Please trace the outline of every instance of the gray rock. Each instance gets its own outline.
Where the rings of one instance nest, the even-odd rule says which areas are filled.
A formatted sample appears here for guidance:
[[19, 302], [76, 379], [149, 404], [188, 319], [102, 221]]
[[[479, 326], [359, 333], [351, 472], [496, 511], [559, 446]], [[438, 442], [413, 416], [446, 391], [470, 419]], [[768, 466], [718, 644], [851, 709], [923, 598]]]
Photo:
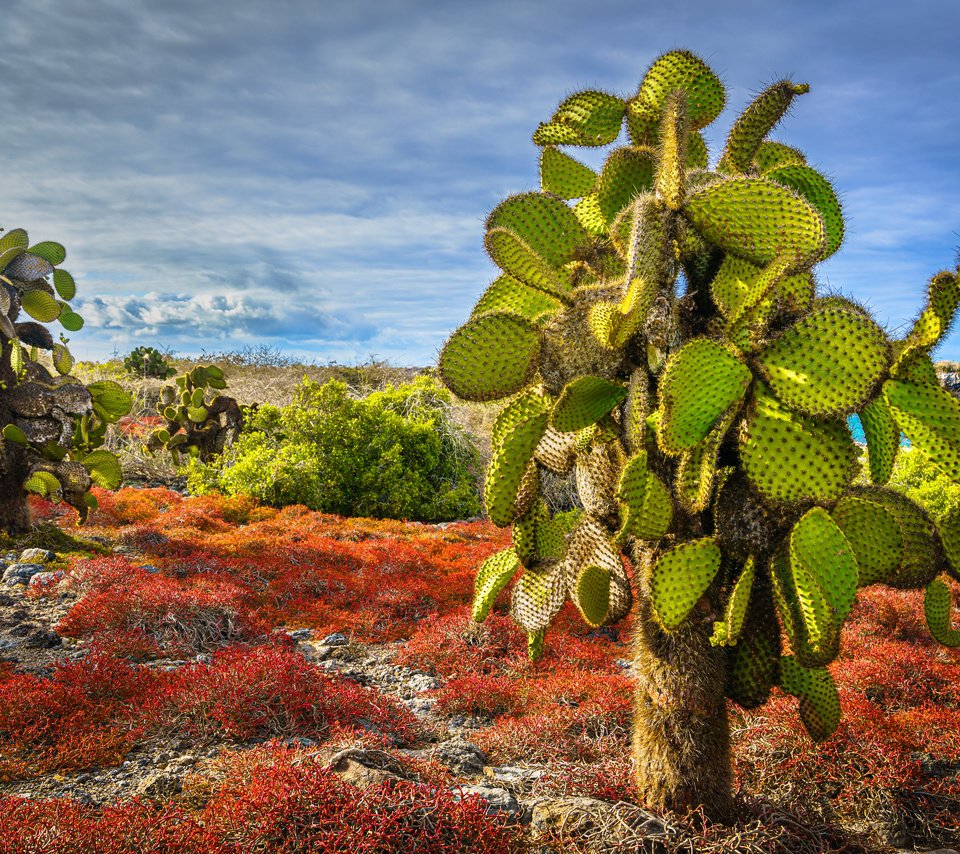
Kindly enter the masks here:
[[543, 776], [545, 769], [539, 768], [528, 768], [517, 766], [489, 766], [484, 769], [484, 773], [496, 781], [508, 784], [508, 785], [521, 787]]
[[485, 784], [475, 784], [477, 785], [460, 786], [451, 790], [458, 800], [471, 796], [477, 796], [486, 802], [486, 810], [488, 814], [505, 813], [513, 815], [520, 811], [520, 807], [515, 797], [506, 789]]
[[16, 639], [7, 637], [0, 637], [0, 650], [9, 649], [14, 649], [20, 645], [20, 641]]
[[475, 745], [462, 739], [454, 738], [440, 744], [435, 749], [438, 759], [455, 773], [466, 775], [479, 775], [487, 763], [486, 758], [482, 751]]
[[64, 576], [63, 571], [42, 571], [36, 573], [30, 577], [29, 586], [37, 586], [52, 585], [62, 580]]
[[307, 640], [311, 638], [313, 634], [313, 630], [309, 628], [304, 628], [286, 632], [289, 637], [295, 641]]
[[134, 793], [153, 800], [164, 800], [179, 793], [182, 788], [182, 779], [179, 775], [164, 771], [154, 771], [143, 778], [135, 788]]
[[432, 711], [436, 703], [436, 699], [419, 697], [402, 701], [410, 710], [413, 714], [421, 717], [429, 715]]
[[334, 633], [325, 637], [321, 642], [321, 646], [346, 646], [349, 642], [348, 638], [343, 633]]
[[590, 797], [563, 797], [538, 801], [533, 808], [530, 825], [535, 832], [549, 834], [560, 832], [576, 836], [602, 827], [608, 836], [605, 840], [614, 843], [628, 841], [635, 846], [629, 850], [657, 852], [664, 850], [660, 842], [666, 835], [665, 825], [657, 817], [639, 807], [628, 804], [615, 804]]
[[3, 574], [3, 579], [8, 585], [13, 586], [20, 584], [25, 585], [36, 574], [44, 571], [43, 565], [36, 563], [23, 563], [20, 562], [9, 565]]
[[407, 685], [413, 690], [417, 692], [424, 692], [438, 689], [442, 686], [439, 680], [426, 674], [419, 673], [414, 675], [407, 680]]
[[30, 548], [22, 551], [19, 557], [19, 562], [24, 563], [37, 563], [41, 564], [51, 562], [55, 557], [54, 553], [47, 550], [36, 548]]

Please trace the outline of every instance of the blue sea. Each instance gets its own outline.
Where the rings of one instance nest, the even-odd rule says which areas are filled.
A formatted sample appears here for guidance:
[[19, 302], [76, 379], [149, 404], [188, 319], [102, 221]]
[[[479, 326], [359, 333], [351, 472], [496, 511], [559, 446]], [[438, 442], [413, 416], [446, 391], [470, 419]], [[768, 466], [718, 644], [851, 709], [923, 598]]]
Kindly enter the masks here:
[[[855, 442], [862, 445], [866, 445], [866, 437], [858, 415], [851, 415], [848, 419], [848, 424]], [[908, 447], [911, 441], [901, 434], [901, 446]]]

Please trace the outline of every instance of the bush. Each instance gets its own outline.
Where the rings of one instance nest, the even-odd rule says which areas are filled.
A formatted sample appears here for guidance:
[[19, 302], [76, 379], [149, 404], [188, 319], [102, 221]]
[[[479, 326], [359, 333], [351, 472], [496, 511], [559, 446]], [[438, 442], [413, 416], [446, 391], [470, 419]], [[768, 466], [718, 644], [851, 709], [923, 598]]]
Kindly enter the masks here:
[[310, 509], [350, 516], [438, 521], [474, 516], [481, 511], [476, 479], [480, 460], [476, 449], [449, 418], [450, 395], [431, 378], [423, 375], [411, 383], [386, 388], [359, 399], [352, 397], [345, 383], [331, 380], [322, 385], [305, 379], [298, 388], [294, 404], [282, 407], [262, 405], [248, 420], [238, 441], [212, 463], [191, 462], [188, 467], [188, 485], [194, 493], [217, 489], [227, 494], [247, 493], [274, 507], [301, 503]]
[[174, 375], [176, 371], [169, 363], [166, 356], [155, 348], [147, 346], [139, 346], [132, 351], [123, 359], [123, 365], [126, 371], [141, 377], [151, 377], [165, 379]]
[[921, 451], [915, 448], [903, 449], [897, 456], [895, 467], [889, 485], [907, 494], [907, 496], [921, 505], [935, 518], [941, 518], [950, 510], [960, 504], [960, 484], [953, 481], [937, 467], [933, 465]]

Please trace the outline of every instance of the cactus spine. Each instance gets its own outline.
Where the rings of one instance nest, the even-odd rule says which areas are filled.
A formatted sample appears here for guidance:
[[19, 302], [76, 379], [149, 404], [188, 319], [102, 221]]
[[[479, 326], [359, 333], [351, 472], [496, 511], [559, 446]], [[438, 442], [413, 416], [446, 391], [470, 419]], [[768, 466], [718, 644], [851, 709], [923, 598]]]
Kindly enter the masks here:
[[130, 411], [132, 399], [117, 383], [102, 380], [85, 386], [69, 374], [74, 364], [63, 333], [56, 342], [45, 324], [57, 321], [67, 331], [80, 330], [84, 321], [68, 306], [76, 291], [73, 277], [59, 266], [67, 255], [61, 244], [50, 241], [30, 245], [26, 231], [16, 228], [0, 237], [0, 470], [0, 529], [10, 534], [24, 532], [30, 524], [27, 502], [28, 491], [74, 506], [82, 522], [97, 503], [89, 488], [94, 485], [112, 489], [118, 488], [123, 477], [118, 459], [101, 448], [108, 427]]
[[[735, 123], [713, 171], [700, 130], [716, 118], [726, 101], [721, 81], [699, 58], [683, 50], [659, 56], [628, 100], [594, 90], [571, 95], [537, 131], [542, 189], [505, 199], [487, 219], [486, 250], [503, 271], [440, 353], [439, 370], [448, 387], [465, 400], [508, 400], [495, 426], [485, 500], [494, 523], [513, 526], [513, 547], [486, 561], [478, 576], [474, 618], [483, 619], [513, 578], [512, 613], [529, 634], [532, 656], [544, 648], [551, 620], [569, 597], [590, 625], [615, 623], [636, 603], [638, 677], [634, 745], [639, 788], [653, 807], [684, 808], [702, 804], [719, 817], [731, 808], [726, 699], [754, 709], [777, 687], [799, 699], [798, 711], [813, 739], [827, 738], [841, 720], [837, 692], [828, 669], [859, 587], [875, 583], [926, 589], [929, 628], [942, 643], [960, 643], [951, 625], [949, 576], [960, 579], [960, 525], [955, 514], [937, 527], [917, 505], [885, 487], [903, 431], [933, 464], [960, 480], [960, 403], [937, 385], [929, 354], [948, 328], [960, 302], [958, 271], [939, 273], [931, 282], [927, 307], [904, 340], [892, 340], [861, 306], [840, 297], [817, 297], [813, 269], [842, 244], [844, 219], [833, 187], [797, 150], [766, 137], [807, 85], [780, 80], [760, 94]], [[558, 535], [538, 494], [539, 470], [574, 474], [585, 512], [570, 534]], [[867, 435], [873, 486], [853, 487], [858, 455], [846, 419], [859, 412]], [[597, 173], [558, 147], [614, 145], [625, 123], [632, 144], [614, 147]]]

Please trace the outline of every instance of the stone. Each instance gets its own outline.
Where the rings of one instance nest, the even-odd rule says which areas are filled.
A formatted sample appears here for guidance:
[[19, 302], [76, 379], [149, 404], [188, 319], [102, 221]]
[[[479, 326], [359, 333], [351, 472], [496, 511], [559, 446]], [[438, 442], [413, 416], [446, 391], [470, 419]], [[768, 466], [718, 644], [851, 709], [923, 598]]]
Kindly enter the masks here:
[[440, 744], [434, 749], [438, 759], [455, 773], [472, 776], [481, 774], [487, 762], [486, 757], [482, 751], [475, 745], [462, 739], [454, 738]]
[[135, 794], [154, 800], [164, 800], [179, 793], [182, 788], [182, 778], [178, 775], [165, 771], [154, 771], [143, 778], [135, 788]]
[[323, 646], [345, 646], [349, 644], [348, 638], [343, 633], [334, 633], [325, 637], [319, 644]]
[[303, 628], [286, 632], [287, 635], [293, 640], [298, 642], [302, 640], [307, 640], [311, 638], [313, 634], [313, 630], [309, 628]]
[[402, 701], [410, 710], [413, 714], [422, 717], [430, 714], [437, 701], [432, 698], [417, 697]]
[[19, 562], [9, 565], [3, 574], [3, 579], [9, 586], [22, 585], [27, 584], [32, 576], [45, 570], [41, 564], [33, 563], [21, 563]]
[[519, 766], [488, 766], [483, 769], [484, 775], [500, 782], [516, 787], [522, 787], [542, 777], [546, 771], [542, 768], [527, 768]]
[[663, 847], [658, 841], [666, 836], [666, 828], [660, 819], [639, 807], [628, 804], [616, 804], [589, 797], [563, 797], [538, 801], [533, 807], [530, 825], [535, 832], [553, 835], [561, 832], [565, 835], [581, 836], [602, 828], [605, 834], [604, 841], [612, 843], [629, 841], [632, 846], [629, 850], [656, 852], [662, 851]]
[[426, 674], [419, 673], [412, 676], [407, 680], [407, 684], [410, 689], [419, 693], [439, 689], [441, 685], [440, 681], [433, 677]]
[[34, 587], [52, 586], [58, 583], [63, 579], [64, 575], [63, 571], [41, 571], [31, 576], [29, 582], [29, 586]]
[[503, 788], [486, 784], [458, 786], [451, 790], [457, 800], [461, 800], [470, 796], [475, 796], [486, 802], [486, 812], [490, 814], [505, 813], [512, 816], [520, 811], [520, 807], [516, 799], [511, 792]]
[[27, 636], [25, 640], [25, 646], [30, 648], [51, 649], [61, 646], [62, 642], [62, 638], [55, 632], [44, 629], [38, 629]]
[[347, 749], [338, 752], [331, 757], [327, 765], [328, 769], [339, 775], [344, 780], [362, 789], [391, 780], [409, 779], [406, 770], [400, 761], [382, 751], [371, 749]]
[[19, 557], [19, 562], [24, 563], [34, 563], [41, 564], [51, 562], [55, 557], [54, 553], [40, 548], [29, 548], [22, 551]]

